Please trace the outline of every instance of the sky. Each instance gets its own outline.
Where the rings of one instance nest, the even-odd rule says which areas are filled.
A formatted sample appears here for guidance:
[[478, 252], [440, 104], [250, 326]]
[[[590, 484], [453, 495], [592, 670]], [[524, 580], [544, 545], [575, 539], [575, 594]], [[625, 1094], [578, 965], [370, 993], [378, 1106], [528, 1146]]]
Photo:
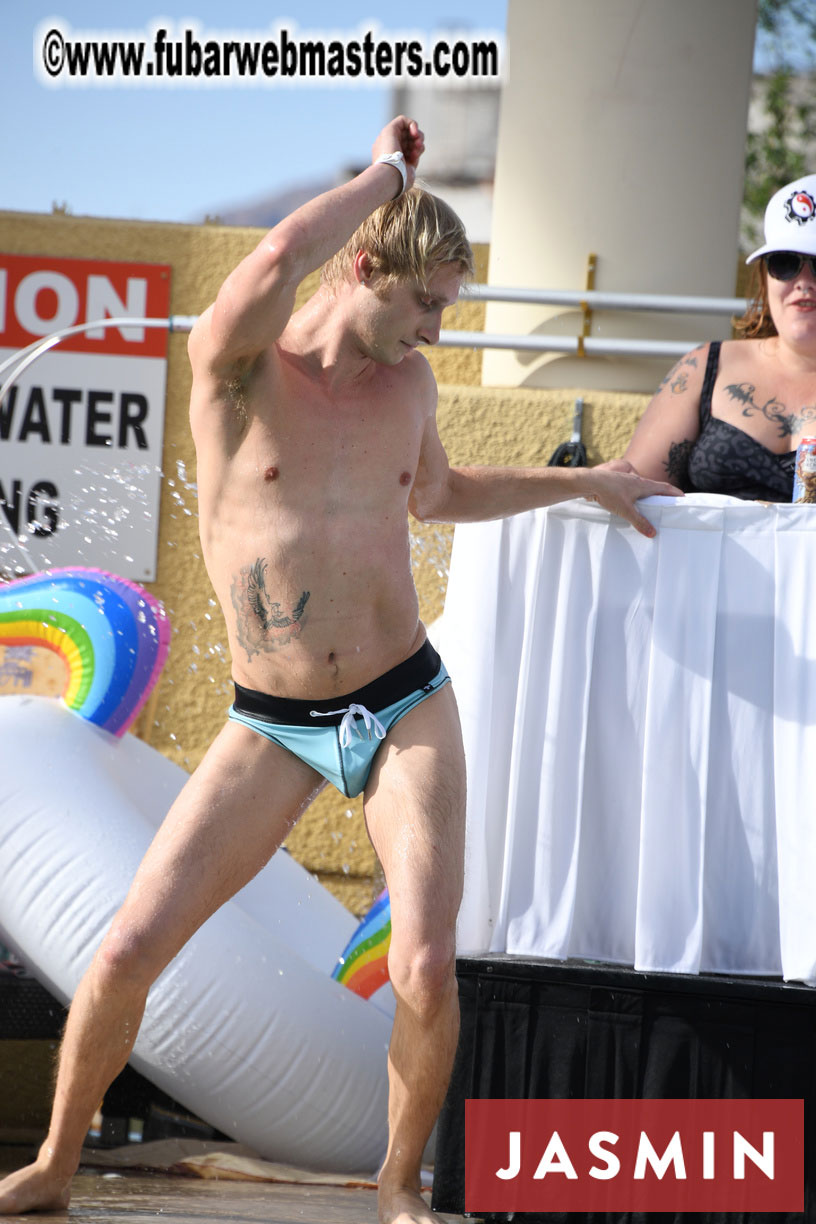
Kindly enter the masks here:
[[380, 78], [371, 86], [310, 87], [300, 80], [287, 87], [243, 87], [231, 82], [217, 88], [195, 88], [189, 75], [175, 88], [127, 84], [121, 79], [103, 88], [59, 86], [64, 77], [48, 77], [42, 66], [46, 33], [55, 27], [66, 41], [87, 38], [152, 40], [155, 27], [165, 25], [169, 38], [182, 38], [184, 25], [196, 25], [200, 43], [218, 37], [267, 40], [287, 17], [291, 35], [353, 39], [370, 26], [385, 43], [419, 35], [427, 48], [442, 31], [457, 28], [503, 38], [507, 0], [412, 0], [404, 6], [377, 0], [231, 0], [130, 0], [123, 6], [103, 0], [0, 0], [0, 163], [3, 167], [0, 209], [50, 212], [54, 203], [77, 215], [186, 222], [217, 214], [222, 206], [253, 201], [294, 185], [331, 180], [341, 167], [367, 159], [373, 139], [390, 116], [390, 85]]

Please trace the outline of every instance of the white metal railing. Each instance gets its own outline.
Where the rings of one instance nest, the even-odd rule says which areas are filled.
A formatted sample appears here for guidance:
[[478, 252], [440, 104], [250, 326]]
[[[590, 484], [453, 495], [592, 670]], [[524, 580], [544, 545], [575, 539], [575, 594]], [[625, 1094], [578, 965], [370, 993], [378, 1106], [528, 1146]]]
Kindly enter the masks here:
[[[596, 309], [727, 315], [742, 314], [748, 305], [748, 299], [695, 296], [622, 293], [606, 293], [594, 290], [574, 291], [502, 287], [474, 283], [463, 288], [461, 301], [489, 301], [573, 307], [585, 315]], [[585, 329], [579, 336], [505, 334], [446, 329], [441, 331], [438, 343], [441, 347], [487, 348], [531, 352], [551, 352], [581, 356], [636, 356], [657, 358], [682, 356], [695, 341], [673, 341], [590, 336]], [[99, 320], [62, 329], [17, 351], [0, 364], [0, 376], [11, 367], [11, 372], [0, 388], [0, 402], [23, 371], [45, 353], [69, 337], [92, 329], [128, 326], [163, 328], [177, 332], [189, 332], [198, 317], [178, 315], [165, 318], [118, 317]]]
[[497, 349], [539, 353], [552, 352], [579, 356], [634, 356], [655, 358], [683, 356], [695, 342], [602, 337], [588, 335], [588, 319], [592, 310], [623, 310], [697, 314], [729, 315], [742, 314], [749, 304], [748, 299], [698, 296], [600, 292], [595, 290], [574, 291], [500, 287], [478, 284], [465, 286], [460, 301], [470, 300], [571, 307], [582, 312], [585, 323], [581, 336], [566, 336], [547, 334], [510, 334], [443, 329], [438, 342], [441, 347], [460, 347], [478, 349]]
[[500, 287], [473, 283], [462, 290], [462, 300], [475, 300], [563, 306], [588, 309], [635, 310], [681, 313], [742, 314], [748, 305], [748, 299], [704, 296], [601, 292], [596, 290], [571, 291]]
[[179, 316], [163, 318], [135, 317], [112, 317], [62, 328], [14, 352], [0, 364], [0, 376], [8, 369], [12, 371], [0, 389], [0, 403], [23, 371], [51, 349], [59, 345], [64, 339], [94, 329], [126, 326], [131, 327], [164, 328], [172, 332], [190, 332], [198, 316]]
[[682, 356], [703, 340], [672, 341], [587, 337], [582, 336], [524, 335], [478, 332], [445, 329], [440, 332], [438, 347], [457, 347], [479, 349], [501, 349], [542, 353], [553, 352], [577, 356], [635, 356], [655, 358]]

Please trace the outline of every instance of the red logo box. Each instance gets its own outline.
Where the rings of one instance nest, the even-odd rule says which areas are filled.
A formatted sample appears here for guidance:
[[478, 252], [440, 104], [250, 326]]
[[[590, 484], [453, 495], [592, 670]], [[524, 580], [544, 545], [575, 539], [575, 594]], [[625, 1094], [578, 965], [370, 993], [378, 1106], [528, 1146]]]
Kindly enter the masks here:
[[467, 1212], [709, 1211], [796, 1212], [804, 1208], [804, 1104], [802, 1099], [706, 1099], [474, 1100], [466, 1100], [465, 1131], [465, 1208]]

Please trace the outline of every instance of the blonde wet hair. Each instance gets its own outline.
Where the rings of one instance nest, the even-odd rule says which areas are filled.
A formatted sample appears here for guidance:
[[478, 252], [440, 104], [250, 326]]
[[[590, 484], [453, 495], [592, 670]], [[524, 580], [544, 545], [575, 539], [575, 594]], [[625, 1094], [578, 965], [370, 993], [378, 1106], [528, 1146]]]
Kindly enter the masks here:
[[441, 265], [457, 264], [466, 279], [474, 275], [473, 253], [461, 220], [444, 201], [421, 188], [414, 186], [372, 213], [334, 256], [326, 262], [321, 273], [323, 283], [330, 286], [348, 278], [356, 255], [361, 250], [366, 252], [384, 287], [399, 281], [412, 281], [426, 287], [429, 279]]

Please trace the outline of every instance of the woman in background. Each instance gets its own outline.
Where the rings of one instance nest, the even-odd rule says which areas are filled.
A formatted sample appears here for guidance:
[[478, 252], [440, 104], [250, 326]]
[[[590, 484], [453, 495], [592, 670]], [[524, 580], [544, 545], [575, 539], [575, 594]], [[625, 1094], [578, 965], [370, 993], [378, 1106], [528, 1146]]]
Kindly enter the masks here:
[[754, 301], [736, 327], [742, 339], [704, 344], [684, 356], [668, 373], [642, 416], [623, 458], [604, 466], [657, 479], [668, 479], [687, 491], [726, 494], [749, 500], [791, 501], [796, 448], [802, 436], [816, 434], [816, 173], [791, 182], [774, 194], [765, 212], [765, 243], [745, 261], [758, 267], [758, 284]]

